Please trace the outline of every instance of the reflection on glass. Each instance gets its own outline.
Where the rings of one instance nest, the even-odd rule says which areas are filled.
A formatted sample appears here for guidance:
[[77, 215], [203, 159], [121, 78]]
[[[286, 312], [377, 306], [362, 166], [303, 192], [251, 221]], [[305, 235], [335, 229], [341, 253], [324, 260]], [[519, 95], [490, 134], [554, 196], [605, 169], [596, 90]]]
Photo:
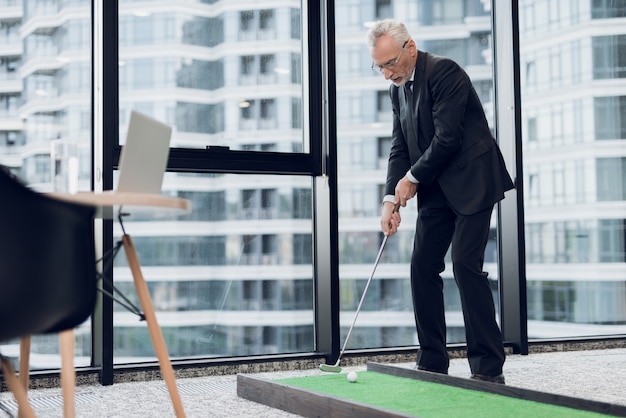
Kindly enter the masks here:
[[[132, 235], [170, 355], [174, 357], [217, 357], [302, 352], [314, 350], [312, 202], [312, 182], [308, 177], [180, 174], [166, 173], [163, 193], [191, 200], [193, 207], [192, 213], [168, 218], [130, 217], [124, 223], [125, 230]], [[115, 363], [140, 361], [155, 356], [145, 324], [121, 306], [117, 306], [114, 316], [115, 334]], [[116, 259], [114, 274], [116, 286], [136, 304], [136, 297], [131, 274], [121, 254]], [[120, 237], [121, 229], [116, 224], [115, 235]]]
[[[0, 162], [34, 189], [43, 192], [89, 190], [91, 177], [91, 1], [76, 1], [2, 0], [0, 7]], [[30, 364], [33, 369], [60, 368], [58, 335], [35, 336], [32, 341]], [[86, 366], [91, 363], [91, 333], [89, 321], [75, 329], [75, 365]], [[0, 347], [3, 355], [15, 358], [19, 355], [18, 343], [14, 341]]]
[[119, 9], [119, 50], [120, 132], [124, 131], [127, 115], [131, 109], [140, 111], [173, 126], [172, 147], [205, 149], [209, 145], [227, 146], [232, 150], [291, 152], [308, 152], [304, 145], [302, 110], [302, 36], [299, 4], [291, 1], [278, 2], [273, 9], [263, 9], [251, 4], [234, 5], [227, 2], [185, 1], [185, 7], [164, 7], [159, 3], [124, 1]]
[[[626, 96], [619, 93], [626, 80], [626, 36], [621, 18], [626, 15], [624, 2], [520, 0], [520, 28], [523, 142], [528, 296], [529, 339], [626, 334], [626, 258], [625, 247], [626, 153], [622, 144], [626, 138]], [[602, 27], [602, 32], [590, 31], [591, 27]]]
[[[369, 67], [371, 60], [366, 44], [367, 22], [401, 16], [415, 40], [419, 49], [453, 58], [468, 71], [485, 108], [487, 117], [493, 129], [493, 95], [491, 33], [489, 2], [471, 1], [400, 0], [355, 2], [348, 0], [336, 0], [336, 19], [337, 86], [337, 111], [339, 183], [339, 241], [342, 339], [346, 336], [382, 240], [379, 222], [388, 157], [391, 144], [392, 112], [388, 89], [390, 82], [372, 72]], [[414, 198], [407, 207], [402, 209], [402, 226], [399, 233], [389, 239], [360, 313], [348, 346], [352, 348], [367, 348], [418, 345], [410, 289], [409, 269], [417, 207]], [[466, 341], [459, 295], [448, 256], [446, 269], [443, 273], [448, 343], [456, 343]], [[495, 216], [483, 268], [488, 271], [494, 297], [498, 305]]]

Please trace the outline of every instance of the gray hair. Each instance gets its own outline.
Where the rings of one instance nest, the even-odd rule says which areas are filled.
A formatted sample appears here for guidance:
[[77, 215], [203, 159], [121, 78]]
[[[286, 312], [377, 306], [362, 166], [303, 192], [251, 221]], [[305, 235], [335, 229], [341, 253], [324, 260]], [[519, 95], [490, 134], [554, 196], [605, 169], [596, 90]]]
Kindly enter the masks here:
[[384, 35], [388, 35], [396, 41], [400, 47], [411, 38], [410, 34], [404, 23], [391, 19], [387, 19], [375, 22], [368, 32], [367, 39], [368, 47], [372, 50], [376, 45], [377, 39]]

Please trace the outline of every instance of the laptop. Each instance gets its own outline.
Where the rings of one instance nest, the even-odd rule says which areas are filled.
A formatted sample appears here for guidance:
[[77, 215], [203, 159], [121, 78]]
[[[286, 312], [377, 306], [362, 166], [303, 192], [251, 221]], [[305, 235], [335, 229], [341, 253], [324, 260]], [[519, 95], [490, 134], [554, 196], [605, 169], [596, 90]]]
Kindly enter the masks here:
[[124, 192], [161, 194], [162, 184], [169, 154], [169, 148], [172, 130], [170, 126], [137, 111], [132, 110], [130, 114], [126, 141], [122, 148], [120, 159], [117, 192]]

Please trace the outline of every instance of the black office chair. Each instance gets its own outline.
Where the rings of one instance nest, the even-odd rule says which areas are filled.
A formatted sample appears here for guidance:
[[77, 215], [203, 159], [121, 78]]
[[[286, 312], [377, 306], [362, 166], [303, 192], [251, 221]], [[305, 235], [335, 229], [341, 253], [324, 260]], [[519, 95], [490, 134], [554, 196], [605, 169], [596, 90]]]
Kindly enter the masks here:
[[[94, 234], [93, 229], [94, 208], [60, 201], [31, 190], [15, 178], [6, 169], [0, 169], [0, 311], [0, 342], [20, 338], [22, 343], [27, 345], [27, 350], [21, 349], [21, 357], [28, 353], [30, 345], [30, 336], [40, 334], [61, 333], [62, 378], [66, 415], [73, 415], [74, 401], [73, 334], [71, 330], [89, 318], [95, 306], [97, 289]], [[26, 397], [28, 385], [28, 361], [20, 361], [20, 378], [18, 382], [10, 361], [2, 356], [2, 369], [7, 385], [15, 396], [22, 414], [27, 416], [33, 413]], [[71, 386], [66, 388], [65, 381], [67, 377]]]

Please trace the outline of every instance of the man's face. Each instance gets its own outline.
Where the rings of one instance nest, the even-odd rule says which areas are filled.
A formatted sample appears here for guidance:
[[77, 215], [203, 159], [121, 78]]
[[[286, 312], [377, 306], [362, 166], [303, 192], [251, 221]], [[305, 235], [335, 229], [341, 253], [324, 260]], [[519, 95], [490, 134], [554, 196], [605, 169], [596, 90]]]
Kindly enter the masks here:
[[384, 35], [378, 38], [376, 45], [371, 52], [374, 66], [380, 69], [382, 75], [396, 86], [400, 86], [406, 83], [410, 78], [413, 72], [415, 62], [414, 58], [416, 51], [414, 47], [414, 42], [410, 39], [403, 47], [397, 43], [394, 39], [387, 35]]

